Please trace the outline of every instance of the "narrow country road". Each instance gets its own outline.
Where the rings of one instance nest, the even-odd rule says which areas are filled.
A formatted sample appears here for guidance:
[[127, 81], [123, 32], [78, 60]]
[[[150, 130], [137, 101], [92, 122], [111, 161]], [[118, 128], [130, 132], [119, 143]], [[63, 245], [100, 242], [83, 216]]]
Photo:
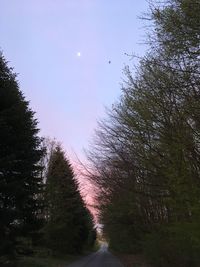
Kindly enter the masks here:
[[90, 255], [85, 257], [80, 260], [73, 263], [65, 267], [124, 267], [116, 257], [111, 254], [108, 250], [106, 245], [102, 245], [98, 252], [90, 254]]

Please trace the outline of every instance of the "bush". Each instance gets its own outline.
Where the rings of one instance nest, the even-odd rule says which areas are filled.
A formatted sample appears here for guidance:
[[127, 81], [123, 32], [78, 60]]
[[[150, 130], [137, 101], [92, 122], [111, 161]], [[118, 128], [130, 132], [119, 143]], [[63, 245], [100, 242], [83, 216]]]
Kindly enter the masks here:
[[199, 266], [200, 258], [200, 226], [196, 223], [178, 223], [165, 227], [159, 228], [159, 230], [153, 232], [147, 235], [144, 240], [144, 252], [147, 258], [155, 265], [159, 267], [174, 267], [172, 266], [181, 267], [195, 267]]
[[117, 252], [124, 253], [122, 252], [131, 253], [139, 253], [141, 249], [140, 238], [138, 233], [136, 233], [134, 227], [131, 225], [126, 225], [122, 230], [122, 226], [120, 225], [116, 225], [114, 226], [112, 232], [110, 229], [109, 234], [109, 244], [110, 248]]

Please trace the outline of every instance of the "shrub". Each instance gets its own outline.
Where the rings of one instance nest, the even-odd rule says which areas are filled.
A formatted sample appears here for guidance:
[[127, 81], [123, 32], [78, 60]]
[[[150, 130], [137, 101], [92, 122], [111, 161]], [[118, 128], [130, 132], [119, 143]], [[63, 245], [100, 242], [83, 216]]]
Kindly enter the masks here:
[[197, 267], [200, 260], [200, 226], [196, 223], [178, 223], [171, 225], [162, 227], [154, 231], [146, 236], [144, 240], [144, 252], [150, 261], [157, 266], [162, 267], [174, 267], [172, 266], [181, 267]]

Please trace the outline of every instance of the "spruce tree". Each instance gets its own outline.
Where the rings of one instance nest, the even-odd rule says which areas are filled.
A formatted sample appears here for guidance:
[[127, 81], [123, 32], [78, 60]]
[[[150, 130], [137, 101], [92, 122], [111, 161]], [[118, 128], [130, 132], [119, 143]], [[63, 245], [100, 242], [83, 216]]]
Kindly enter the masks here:
[[37, 216], [37, 212], [40, 207], [37, 196], [40, 190], [40, 186], [41, 182], [38, 174], [40, 169], [38, 162], [41, 158], [42, 152], [40, 149], [40, 139], [38, 135], [37, 121], [34, 117], [34, 113], [30, 108], [28, 103], [20, 90], [16, 75], [8, 66], [2, 54], [0, 54], [0, 255], [2, 259], [4, 255], [15, 256], [18, 245], [19, 238], [24, 237], [32, 236], [36, 230], [39, 223]]
[[76, 182], [72, 168], [61, 147], [58, 145], [53, 152], [49, 161], [49, 165], [47, 174], [46, 193], [47, 215], [47, 224], [44, 229], [45, 237], [48, 247], [56, 253], [79, 253], [87, 242], [92, 225], [91, 222], [91, 217], [79, 193], [77, 181]]

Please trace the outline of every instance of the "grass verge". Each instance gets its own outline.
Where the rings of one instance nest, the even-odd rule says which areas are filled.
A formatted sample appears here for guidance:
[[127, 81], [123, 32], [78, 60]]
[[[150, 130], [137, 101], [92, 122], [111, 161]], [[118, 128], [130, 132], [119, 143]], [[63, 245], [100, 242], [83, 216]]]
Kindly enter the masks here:
[[80, 257], [76, 256], [69, 256], [71, 255], [64, 257], [60, 258], [54, 257], [21, 257], [19, 260], [18, 266], [23, 267], [65, 267], [70, 263], [74, 261]]
[[152, 265], [148, 264], [144, 258], [144, 257], [140, 255], [124, 254], [118, 254], [114, 253], [119, 259], [124, 266], [127, 267], [152, 267]]

